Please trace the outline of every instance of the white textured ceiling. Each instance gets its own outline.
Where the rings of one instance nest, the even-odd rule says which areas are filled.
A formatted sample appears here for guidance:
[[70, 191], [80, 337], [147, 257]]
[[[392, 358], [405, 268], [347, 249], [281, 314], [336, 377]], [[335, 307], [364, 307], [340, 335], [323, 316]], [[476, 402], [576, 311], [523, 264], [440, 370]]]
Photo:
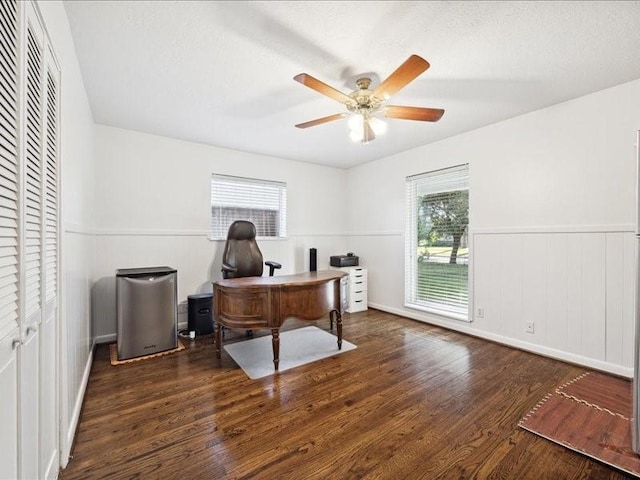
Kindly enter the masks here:
[[[640, 78], [640, 2], [586, 1], [444, 2], [284, 1], [218, 2], [76, 1], [64, 2], [95, 121], [101, 124], [268, 155], [345, 168], [403, 151], [628, 81]], [[432, 67], [391, 98], [391, 104], [443, 108], [447, 111], [438, 123], [388, 120], [388, 132], [366, 146], [350, 141], [346, 119], [301, 130], [293, 125], [347, 110], [340, 104], [292, 80], [296, 74], [305, 72], [346, 93], [354, 89], [353, 79], [360, 73], [370, 73], [382, 81], [413, 53], [427, 59]]]

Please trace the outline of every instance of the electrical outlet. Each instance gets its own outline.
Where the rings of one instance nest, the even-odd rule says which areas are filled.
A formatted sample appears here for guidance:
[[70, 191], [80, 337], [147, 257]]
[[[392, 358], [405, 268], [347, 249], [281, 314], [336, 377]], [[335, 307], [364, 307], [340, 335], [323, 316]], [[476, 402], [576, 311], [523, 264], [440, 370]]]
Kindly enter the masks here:
[[528, 321], [530, 322], [525, 322], [525, 329], [526, 333], [528, 333], [533, 334], [535, 325], [534, 322]]
[[484, 318], [484, 308], [477, 308], [476, 318]]

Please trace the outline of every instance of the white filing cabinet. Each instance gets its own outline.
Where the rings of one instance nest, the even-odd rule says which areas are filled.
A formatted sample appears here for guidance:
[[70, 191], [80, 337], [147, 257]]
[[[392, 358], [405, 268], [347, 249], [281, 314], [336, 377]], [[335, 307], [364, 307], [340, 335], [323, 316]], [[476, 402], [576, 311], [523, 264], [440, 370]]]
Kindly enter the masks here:
[[331, 267], [331, 268], [349, 273], [347, 289], [347, 305], [346, 312], [353, 313], [367, 310], [367, 269], [360, 267]]

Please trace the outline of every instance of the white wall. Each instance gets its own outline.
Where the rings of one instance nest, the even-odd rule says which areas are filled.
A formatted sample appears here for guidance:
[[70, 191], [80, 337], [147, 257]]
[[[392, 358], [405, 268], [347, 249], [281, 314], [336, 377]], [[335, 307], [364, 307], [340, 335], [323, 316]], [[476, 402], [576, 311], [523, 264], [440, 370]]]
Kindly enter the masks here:
[[51, 38], [62, 73], [60, 112], [61, 134], [60, 164], [61, 168], [61, 203], [60, 326], [59, 339], [60, 361], [60, 393], [61, 463], [66, 465], [80, 411], [91, 362], [90, 301], [92, 263], [95, 251], [93, 235], [94, 195], [94, 125], [64, 7], [61, 1], [40, 1], [38, 5]]
[[[116, 332], [115, 307], [115, 271], [120, 268], [167, 265], [178, 269], [178, 301], [185, 304], [188, 295], [211, 290], [210, 282], [221, 278], [220, 267], [224, 241], [208, 240], [210, 219], [210, 173], [227, 174], [287, 182], [288, 208], [288, 238], [284, 240], [261, 240], [260, 245], [264, 258], [282, 263], [280, 274], [300, 272], [308, 269], [308, 250], [312, 247], [318, 248], [318, 269], [327, 268], [329, 256], [346, 252], [344, 203], [346, 187], [346, 171], [338, 169], [236, 151], [104, 126], [97, 126], [96, 210], [97, 238], [95, 263], [94, 310], [94, 332], [100, 340], [110, 340]], [[179, 322], [186, 321], [182, 307]]]
[[[348, 248], [359, 255], [369, 270], [369, 304], [382, 309], [545, 354], [627, 375], [632, 375], [634, 222], [635, 146], [636, 130], [640, 129], [640, 80], [638, 80], [348, 170], [348, 196], [350, 229]], [[469, 324], [404, 308], [404, 185], [406, 176], [468, 162], [470, 166], [470, 192], [472, 259], [472, 299], [476, 307], [484, 307], [485, 315]], [[524, 333], [524, 321], [536, 321], [535, 334]]]

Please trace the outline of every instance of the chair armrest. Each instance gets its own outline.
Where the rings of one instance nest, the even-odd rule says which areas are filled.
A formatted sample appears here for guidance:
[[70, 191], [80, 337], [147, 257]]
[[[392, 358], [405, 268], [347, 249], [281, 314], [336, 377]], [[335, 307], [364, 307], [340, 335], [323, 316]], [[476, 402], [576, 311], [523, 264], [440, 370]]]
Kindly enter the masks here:
[[274, 275], [274, 271], [275, 269], [279, 269], [281, 268], [281, 264], [278, 263], [273, 261], [266, 261], [265, 263], [268, 267], [269, 265], [269, 276], [273, 276]]
[[223, 263], [222, 266], [221, 270], [223, 273], [223, 278], [226, 278], [225, 274], [238, 272], [237, 271], [237, 268], [225, 263]]

